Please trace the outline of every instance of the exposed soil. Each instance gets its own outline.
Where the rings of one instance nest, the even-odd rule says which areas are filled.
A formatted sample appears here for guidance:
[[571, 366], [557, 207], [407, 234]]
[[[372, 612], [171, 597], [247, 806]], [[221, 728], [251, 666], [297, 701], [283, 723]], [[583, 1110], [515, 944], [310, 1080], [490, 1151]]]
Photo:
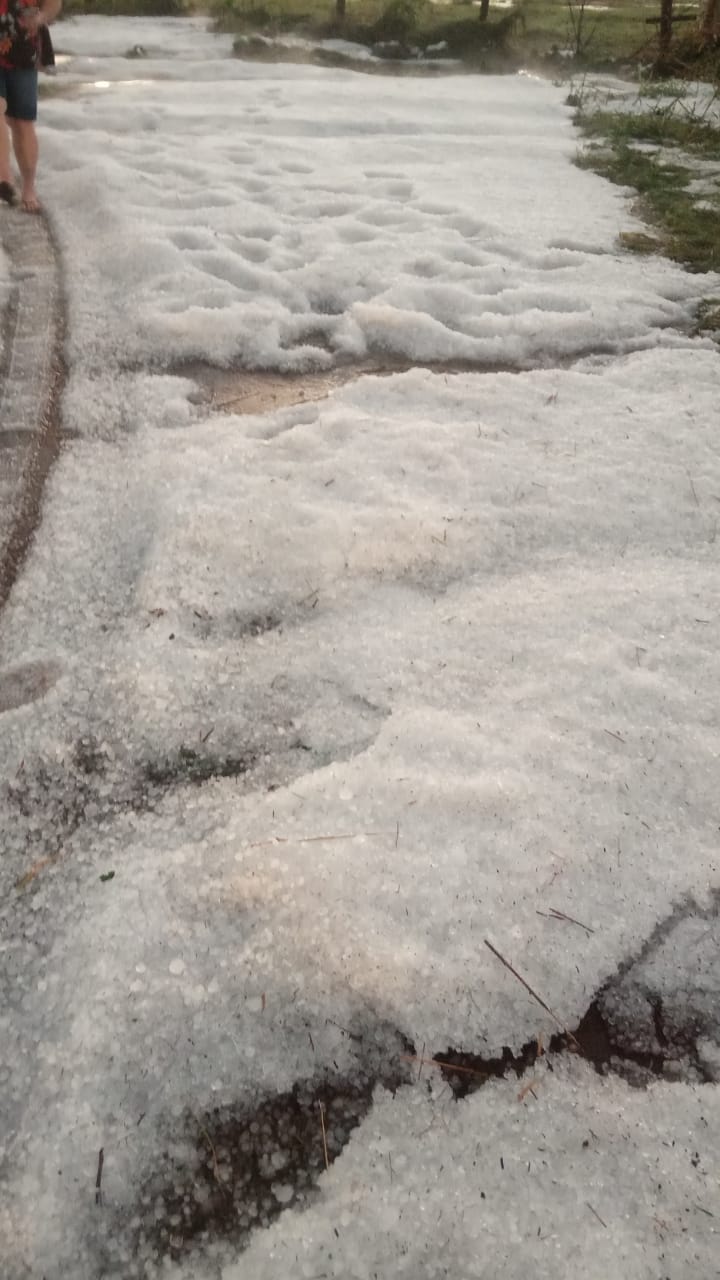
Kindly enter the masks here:
[[286, 373], [248, 369], [238, 365], [222, 368], [199, 361], [180, 361], [164, 371], [194, 381], [199, 389], [194, 399], [214, 411], [242, 415], [267, 413], [304, 402], [315, 402], [326, 398], [335, 391], [363, 376], [388, 377], [420, 369], [439, 375], [474, 374], [478, 375], [509, 374], [518, 375], [540, 369], [569, 369], [589, 357], [613, 354], [612, 343], [589, 345], [567, 357], [550, 361], [541, 359], [527, 363], [471, 360], [417, 361], [395, 358], [378, 351], [359, 361], [336, 361], [330, 369]]
[[[530, 1094], [539, 1082], [533, 1073], [541, 1065], [552, 1072], [554, 1058], [565, 1053], [582, 1054], [600, 1074], [617, 1073], [637, 1088], [665, 1075], [665, 1067], [679, 1047], [667, 1042], [661, 1054], [629, 1051], [615, 1040], [612, 1027], [602, 1014], [599, 994], [571, 1035], [555, 1035], [546, 1046], [534, 1038], [516, 1054], [506, 1047], [494, 1058], [451, 1049], [432, 1055], [417, 1055], [398, 1033], [390, 1031], [381, 1069], [368, 1063], [352, 1079], [330, 1074], [297, 1083], [290, 1092], [265, 1096], [257, 1105], [239, 1104], [172, 1120], [157, 1169], [146, 1179], [132, 1213], [133, 1232], [132, 1255], [140, 1262], [146, 1257], [179, 1260], [197, 1247], [223, 1241], [244, 1248], [253, 1230], [265, 1228], [287, 1208], [304, 1208], [311, 1200], [319, 1175], [334, 1162], [372, 1105], [373, 1089], [379, 1084], [391, 1090], [412, 1082], [421, 1087], [431, 1065], [438, 1068], [457, 1101], [491, 1080], [516, 1075], [520, 1094]], [[113, 1275], [112, 1260], [104, 1260]]]
[[[376, 1080], [331, 1078], [300, 1082], [289, 1092], [265, 1097], [259, 1105], [218, 1108], [200, 1115], [185, 1114], [170, 1146], [162, 1152], [158, 1170], [145, 1184], [133, 1212], [137, 1223], [132, 1255], [140, 1259], [149, 1252], [177, 1261], [192, 1249], [222, 1239], [242, 1248], [255, 1228], [265, 1228], [287, 1208], [308, 1206], [320, 1174], [335, 1161], [370, 1108]], [[405, 1082], [406, 1073], [399, 1069], [381, 1082], [392, 1089]]]
[[[0, 785], [0, 795], [8, 814], [17, 818], [22, 865], [29, 860], [33, 863], [41, 851], [44, 859], [53, 860], [68, 849], [70, 840], [86, 825], [106, 821], [126, 811], [152, 811], [165, 793], [190, 785], [200, 786], [216, 778], [244, 778], [249, 788], [271, 789], [281, 778], [309, 772], [313, 767], [312, 750], [297, 736], [277, 742], [240, 743], [231, 751], [213, 751], [209, 745], [183, 745], [167, 753], [132, 761], [113, 753], [113, 747], [101, 746], [89, 738], [77, 740], [67, 758], [60, 761], [40, 758], [26, 761], [15, 778]], [[268, 753], [276, 759], [278, 773], [256, 772], [257, 766]], [[25, 874], [18, 881], [17, 888], [26, 888]], [[5, 709], [18, 703], [7, 698]], [[314, 764], [316, 768], [325, 763], [324, 758]], [[4, 687], [0, 681], [0, 699]]]
[[629, 1083], [638, 1086], [646, 1084], [651, 1077], [664, 1078], [664, 1055], [629, 1051], [614, 1041], [612, 1028], [601, 1012], [599, 998], [595, 998], [570, 1038], [561, 1034], [553, 1036], [547, 1045], [536, 1039], [528, 1041], [517, 1054], [505, 1047], [499, 1057], [486, 1057], [453, 1049], [438, 1052], [432, 1059], [433, 1064], [439, 1067], [455, 1098], [460, 1099], [476, 1091], [493, 1078], [505, 1078], [510, 1072], [521, 1079], [541, 1061], [552, 1071], [552, 1058], [559, 1054], [574, 1053], [587, 1059], [599, 1074], [617, 1073]]
[[0, 714], [40, 699], [51, 689], [58, 679], [60, 672], [59, 666], [51, 662], [38, 661], [17, 665], [0, 673]]
[[351, 363], [340, 363], [327, 370], [298, 373], [283, 373], [249, 370], [239, 367], [220, 368], [200, 362], [184, 362], [174, 366], [169, 372], [194, 380], [199, 386], [199, 400], [215, 411], [246, 415], [264, 413], [305, 402], [313, 402], [327, 398], [332, 392], [365, 375], [387, 377], [421, 367], [435, 373], [453, 374], [468, 372], [482, 373], [519, 372], [518, 365], [497, 362], [491, 365], [480, 365], [476, 362], [458, 361], [421, 363], [377, 357]]

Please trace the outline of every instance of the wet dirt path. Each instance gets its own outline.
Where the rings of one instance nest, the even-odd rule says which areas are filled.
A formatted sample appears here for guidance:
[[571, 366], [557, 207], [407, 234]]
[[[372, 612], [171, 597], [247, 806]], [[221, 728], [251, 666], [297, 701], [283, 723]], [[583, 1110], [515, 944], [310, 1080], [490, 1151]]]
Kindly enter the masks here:
[[480, 364], [476, 362], [438, 362], [397, 360], [379, 355], [350, 363], [338, 364], [329, 369], [305, 372], [301, 374], [249, 370], [238, 367], [221, 368], [199, 362], [189, 362], [173, 367], [171, 372], [191, 379], [197, 383], [201, 400], [211, 411], [245, 415], [267, 413], [296, 404], [323, 400], [337, 390], [363, 376], [387, 377], [420, 368], [434, 373], [449, 375], [468, 372], [483, 374], [522, 372], [518, 366], [507, 363]]

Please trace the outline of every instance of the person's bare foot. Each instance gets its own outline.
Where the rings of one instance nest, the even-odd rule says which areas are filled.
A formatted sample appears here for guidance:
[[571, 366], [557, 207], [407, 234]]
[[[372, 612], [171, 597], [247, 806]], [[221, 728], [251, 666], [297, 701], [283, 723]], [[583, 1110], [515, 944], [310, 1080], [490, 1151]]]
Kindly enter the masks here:
[[0, 201], [13, 206], [17, 201], [17, 194], [14, 185], [10, 180], [0, 180]]
[[21, 199], [20, 206], [23, 211], [32, 214], [39, 214], [41, 211], [41, 206], [35, 191], [24, 192]]

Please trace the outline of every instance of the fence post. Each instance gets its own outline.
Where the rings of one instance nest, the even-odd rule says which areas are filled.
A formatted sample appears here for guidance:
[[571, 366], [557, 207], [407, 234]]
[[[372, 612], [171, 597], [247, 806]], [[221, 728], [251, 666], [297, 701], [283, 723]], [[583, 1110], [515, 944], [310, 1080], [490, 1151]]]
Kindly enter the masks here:
[[661, 63], [669, 54], [672, 38], [673, 12], [673, 0], [661, 0], [660, 22], [659, 29], [659, 56]]

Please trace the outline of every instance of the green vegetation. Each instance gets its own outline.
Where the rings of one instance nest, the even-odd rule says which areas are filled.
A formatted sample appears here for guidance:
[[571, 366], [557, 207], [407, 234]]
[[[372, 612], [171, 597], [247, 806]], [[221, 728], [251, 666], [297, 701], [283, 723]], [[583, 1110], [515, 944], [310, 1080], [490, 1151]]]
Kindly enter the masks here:
[[645, 20], [654, 13], [647, 5], [629, 0], [606, 0], [607, 9], [591, 9], [576, 0], [527, 0], [522, 7], [523, 18], [522, 47], [528, 55], [540, 58], [572, 49], [578, 62], [586, 66], [598, 66], [652, 58], [651, 47], [656, 37], [656, 29]]
[[660, 147], [679, 147], [692, 156], [720, 161], [720, 132], [716, 126], [696, 115], [680, 116], [667, 109], [641, 113], [616, 113], [608, 111], [598, 111], [586, 116], [581, 112], [577, 121], [587, 137], [607, 139], [612, 147], [642, 143], [650, 143]]
[[181, 16], [191, 10], [185, 0], [63, 0], [62, 16], [67, 17], [90, 13], [109, 16], [118, 16], [123, 15], [136, 17], [151, 16]]
[[712, 332], [720, 335], [720, 298], [715, 297], [711, 297], [704, 300], [698, 309], [696, 320], [697, 332]]
[[[508, 70], [522, 65], [558, 69], [633, 67], [654, 64], [659, 52], [659, 0], [605, 0], [605, 8], [592, 8], [582, 0], [517, 0], [511, 9], [489, 1], [487, 12], [471, 0], [455, 0], [443, 5], [426, 0], [346, 0], [345, 15], [339, 17], [337, 0], [208, 0], [219, 27], [227, 31], [275, 34], [292, 30], [309, 37], [341, 36], [370, 45], [384, 38], [421, 46], [446, 40], [449, 54], [471, 64], [482, 64], [489, 52], [495, 61], [502, 55]], [[702, 46], [694, 21], [676, 26], [685, 36], [673, 43], [679, 54], [669, 69], [679, 76], [720, 77], [720, 51]]]
[[512, 49], [511, 36], [519, 20], [516, 11], [499, 10], [486, 21], [480, 19], [478, 9], [469, 3], [434, 4], [427, 0], [349, 0], [345, 17], [339, 18], [333, 4], [317, 0], [215, 0], [212, 10], [219, 29], [239, 33], [262, 33], [270, 36], [292, 31], [309, 39], [341, 38], [369, 46], [391, 44], [395, 55], [444, 42], [447, 56], [461, 58], [470, 65], [487, 65], [490, 56], [494, 68], [505, 69], [520, 65], [519, 51]]
[[[688, 112], [681, 118], [671, 107], [639, 114], [618, 114], [606, 111], [578, 114], [577, 123], [589, 141], [576, 163], [638, 192], [638, 213], [654, 230], [657, 238], [635, 233], [624, 234], [620, 241], [628, 248], [638, 252], [662, 252], [694, 271], [720, 271], [720, 189], [715, 185], [700, 195], [691, 189], [691, 182], [703, 177], [702, 163], [720, 158], [720, 129]], [[720, 306], [717, 299], [710, 299], [697, 324], [702, 330], [717, 330], [720, 326]]]
[[[522, 65], [568, 73], [581, 68], [628, 67], [653, 64], [658, 56], [658, 22], [660, 0], [604, 0], [605, 8], [591, 8], [585, 0], [516, 0], [511, 9], [490, 0], [451, 0], [448, 4], [424, 0], [64, 0], [67, 15], [85, 12], [137, 15], [208, 12], [221, 30], [245, 35], [261, 34], [267, 37], [291, 31], [311, 39], [341, 37], [371, 46], [389, 42], [402, 46], [400, 53], [446, 41], [448, 53], [474, 67], [512, 70]], [[665, 60], [666, 70], [680, 77], [720, 78], [720, 49], [701, 43], [693, 12], [691, 21], [675, 25], [671, 57]], [[682, 0], [675, 0], [676, 15], [683, 14]], [[262, 42], [254, 43], [255, 56], [261, 56]], [[248, 56], [249, 46], [243, 42], [243, 55]]]
[[666, 99], [670, 97], [679, 100], [688, 97], [689, 89], [687, 83], [677, 79], [668, 78], [666, 79], [648, 79], [641, 81], [638, 87], [638, 96], [644, 99], [655, 100], [662, 98]]
[[161, 787], [190, 783], [198, 785], [217, 777], [236, 777], [245, 773], [251, 768], [256, 758], [250, 753], [242, 753], [236, 756], [221, 756], [187, 747], [181, 746], [178, 751], [163, 759], [146, 762], [143, 770], [146, 781], [152, 785]]
[[339, 17], [335, 0], [209, 0], [219, 27], [225, 31], [279, 33], [290, 30], [318, 38], [341, 35], [368, 45], [387, 39], [421, 46], [446, 41], [449, 53], [472, 64], [489, 52], [502, 52], [509, 66], [561, 59], [562, 50], [573, 49], [583, 59], [591, 55], [593, 60], [612, 61], [627, 58], [652, 39], [652, 29], [646, 25], [647, 8], [643, 4], [617, 0], [607, 11], [588, 11], [575, 0], [517, 0], [512, 9], [490, 3], [487, 15], [470, 0], [454, 0], [447, 4], [434, 4], [427, 0], [347, 0], [345, 17]]

